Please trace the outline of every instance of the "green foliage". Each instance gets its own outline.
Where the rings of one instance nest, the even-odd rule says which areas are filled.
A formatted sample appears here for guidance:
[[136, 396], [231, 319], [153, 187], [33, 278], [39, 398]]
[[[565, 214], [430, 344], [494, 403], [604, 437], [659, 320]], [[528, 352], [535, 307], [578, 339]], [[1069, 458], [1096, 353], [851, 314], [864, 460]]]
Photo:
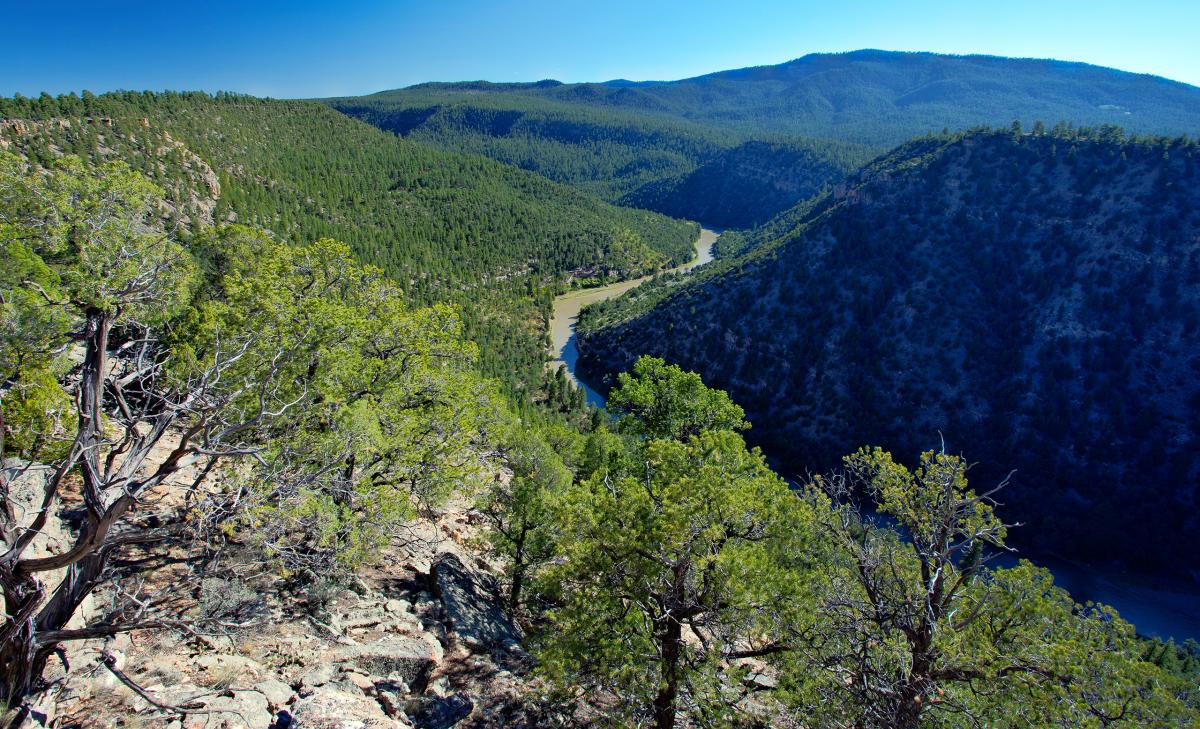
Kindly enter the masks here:
[[622, 416], [620, 423], [623, 429], [639, 436], [652, 439], [671, 439], [684, 441], [707, 430], [745, 430], [751, 426], [744, 419], [744, 411], [722, 391], [707, 388], [697, 373], [684, 371], [676, 365], [667, 365], [661, 358], [641, 357], [634, 365], [631, 373], [620, 373], [617, 387], [610, 393], [607, 403], [611, 411]]
[[77, 415], [72, 400], [51, 371], [43, 369], [32, 370], [26, 369], [14, 380], [10, 381], [1, 401], [3, 429], [2, 438], [4, 455], [14, 455], [29, 461], [49, 461], [64, 457], [74, 437], [77, 424]]
[[[260, 434], [269, 447], [265, 466], [248, 475], [245, 487], [253, 507], [245, 516], [245, 529], [289, 569], [332, 562], [350, 568], [375, 553], [420, 506], [436, 504], [476, 476], [480, 433], [495, 416], [495, 395], [474, 373], [477, 347], [462, 339], [462, 325], [453, 306], [412, 307], [379, 269], [355, 263], [346, 245], [325, 239], [301, 248], [275, 243], [259, 232], [228, 226], [197, 245], [211, 273], [204, 297], [193, 310], [175, 360], [175, 377], [186, 380], [234, 339], [237, 360], [223, 376], [252, 383], [270, 383], [270, 398], [279, 405], [270, 426]], [[262, 395], [261, 385], [235, 393], [229, 406], [249, 409]]]
[[919, 466], [914, 473], [893, 460], [891, 454], [876, 447], [870, 449], [864, 448], [845, 459], [846, 466], [853, 476], [865, 485], [880, 512], [894, 517], [912, 544], [919, 557], [926, 560], [942, 557], [942, 551], [964, 538], [968, 539], [966, 546], [970, 547], [976, 540], [1003, 547], [1007, 529], [995, 515], [990, 501], [977, 495], [968, 486], [966, 475], [967, 465], [961, 458], [931, 451], [922, 453]]
[[612, 115], [644, 114], [668, 122], [698, 124], [742, 134], [787, 134], [888, 146], [944, 128], [959, 130], [982, 124], [1009, 125], [1014, 118], [1068, 120], [1078, 124], [1125, 123], [1137, 131], [1164, 134], [1197, 133], [1200, 101], [1193, 86], [1076, 62], [861, 50], [846, 53], [809, 55], [777, 65], [723, 71], [685, 80], [641, 83], [433, 84], [377, 95], [384, 97], [406, 93], [474, 98], [484, 94], [535, 98], [544, 104], [569, 104], [583, 114], [586, 110]]
[[504, 462], [511, 473], [507, 478], [498, 474], [481, 499], [479, 507], [488, 524], [492, 552], [506, 561], [508, 587], [507, 604], [510, 612], [516, 612], [522, 604], [522, 592], [528, 575], [548, 561], [555, 554], [556, 538], [555, 524], [550, 512], [551, 505], [572, 482], [572, 474], [552, 447], [535, 435], [514, 432], [508, 444], [502, 447]]
[[[65, 325], [65, 312], [59, 307], [47, 306], [47, 299], [58, 300], [62, 298], [58, 277], [25, 241], [13, 239], [4, 241], [3, 257], [5, 264], [0, 271], [0, 375], [6, 381], [18, 378], [32, 371], [44, 370], [53, 363], [59, 342], [56, 337]], [[0, 239], [25, 237], [29, 221], [7, 216], [0, 224]], [[0, 175], [18, 170], [13, 158], [0, 156]], [[0, 181], [0, 191], [15, 191], [10, 178]]]
[[623, 205], [654, 210], [679, 218], [701, 220], [711, 225], [747, 227], [765, 220], [836, 181], [871, 156], [872, 148], [821, 140], [790, 138], [746, 141], [746, 135], [642, 110], [590, 107], [570, 99], [551, 100], [538, 95], [539, 87], [486, 84], [450, 85], [428, 84], [364, 97], [326, 100], [333, 108], [389, 131], [448, 150], [477, 153], [532, 171]]
[[[685, 710], [711, 721], [729, 717], [719, 673], [738, 674], [724, 664], [745, 636], [753, 636], [754, 648], [771, 644], [804, 601], [803, 571], [811, 548], [806, 507], [736, 434], [728, 431], [707, 431], [686, 440], [650, 440], [640, 447], [627, 473], [602, 470], [570, 488], [559, 501], [560, 558], [542, 577], [561, 604], [549, 612], [540, 655], [545, 673], [558, 680], [591, 686], [618, 697], [615, 711], [633, 722]], [[682, 639], [685, 630], [696, 639]]]
[[[913, 473], [877, 448], [863, 449], [846, 459], [846, 471], [818, 481], [810, 493], [825, 541], [834, 549], [817, 572], [813, 587], [820, 595], [802, 635], [804, 648], [789, 657], [785, 673], [796, 708], [821, 724], [873, 727], [987, 725], [1093, 726], [1132, 725], [1185, 726], [1196, 719], [1196, 695], [1185, 683], [1145, 661], [1132, 627], [1106, 606], [1075, 604], [1064, 590], [1053, 585], [1050, 573], [1025, 561], [1010, 569], [988, 570], [983, 546], [1003, 547], [1005, 527], [995, 516], [989, 497], [976, 495], [968, 486], [962, 458], [926, 452]], [[866, 493], [897, 521], [898, 531], [881, 525], [853, 504], [857, 493]]]
[[68, 455], [79, 421], [74, 400], [58, 382], [69, 366], [65, 353], [71, 338], [70, 330], [103, 318], [132, 327], [160, 323], [187, 299], [194, 271], [190, 258], [178, 243], [154, 228], [160, 191], [120, 161], [89, 169], [78, 157], [61, 157], [49, 170], [37, 170], [13, 154], [0, 153], [0, 242], [4, 247], [4, 266], [0, 276], [0, 320], [5, 328], [0, 343], [0, 377], [6, 386], [3, 395], [3, 450], [30, 460], [53, 460]]
[[691, 256], [696, 227], [644, 211], [618, 208], [542, 177], [475, 156], [448, 153], [392, 136], [314, 102], [268, 100], [230, 94], [123, 92], [83, 98], [73, 96], [0, 99], [0, 118], [20, 120], [23, 127], [0, 131], [13, 150], [42, 168], [55, 166], [62, 149], [80, 156], [96, 169], [115, 159], [125, 162], [164, 191], [165, 197], [156, 215], [186, 239], [207, 225], [233, 222], [270, 230], [281, 240], [308, 241], [330, 238], [348, 243], [359, 261], [382, 268], [415, 304], [458, 302], [468, 337], [482, 345], [480, 369], [515, 393], [531, 393], [540, 383], [545, 352], [540, 340], [549, 316], [552, 293], [567, 274], [611, 270], [628, 277], [683, 263]]
[[734, 142], [737, 136], [703, 126], [633, 110], [605, 109], [539, 98], [530, 86], [516, 93], [502, 92], [510, 87], [490, 84], [464, 89], [427, 84], [363, 97], [329, 99], [325, 102], [339, 111], [390, 132], [450, 150], [484, 155], [571, 185], [614, 202], [645, 184], [672, 175], [690, 172], [698, 160], [705, 159]]
[[876, 149], [821, 140], [789, 138], [769, 141], [756, 140], [743, 143], [706, 160], [692, 171], [645, 185], [622, 198], [622, 204], [654, 210], [671, 216], [699, 220], [710, 226], [722, 228], [749, 228], [766, 223], [776, 215], [840, 182], [851, 170], [870, 160]]

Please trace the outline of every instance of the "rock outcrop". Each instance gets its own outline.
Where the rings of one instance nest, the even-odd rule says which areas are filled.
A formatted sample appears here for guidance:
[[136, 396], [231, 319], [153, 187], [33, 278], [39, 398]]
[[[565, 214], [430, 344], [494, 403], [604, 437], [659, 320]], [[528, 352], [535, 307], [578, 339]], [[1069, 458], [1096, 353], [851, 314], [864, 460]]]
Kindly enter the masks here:
[[[520, 649], [520, 634], [495, 597], [495, 578], [488, 574], [487, 563], [464, 547], [475, 537], [465, 504], [457, 504], [436, 520], [426, 520], [412, 525], [419, 538], [395, 550], [328, 599], [310, 599], [305, 590], [326, 589], [267, 579], [254, 587], [264, 602], [259, 621], [250, 629], [227, 636], [191, 637], [148, 631], [70, 646], [71, 667], [56, 696], [58, 721], [86, 726], [125, 727], [134, 716], [142, 725], [189, 729], [423, 729], [457, 727], [538, 726], [541, 708], [529, 706], [528, 658]], [[116, 658], [116, 665], [160, 706], [155, 706], [96, 663], [101, 651]]]
[[465, 566], [454, 553], [445, 553], [439, 556], [432, 569], [438, 592], [445, 610], [448, 625], [457, 639], [470, 647], [492, 650], [498, 649], [520, 651], [521, 635], [496, 598], [494, 587], [484, 586], [485, 578]]

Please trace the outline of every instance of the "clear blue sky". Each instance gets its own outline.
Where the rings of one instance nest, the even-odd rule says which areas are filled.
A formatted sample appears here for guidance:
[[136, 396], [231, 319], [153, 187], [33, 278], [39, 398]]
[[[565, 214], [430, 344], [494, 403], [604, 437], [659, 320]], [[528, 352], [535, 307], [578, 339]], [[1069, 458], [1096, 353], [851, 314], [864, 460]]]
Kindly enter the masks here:
[[4, 29], [0, 46], [0, 94], [126, 89], [176, 89], [229, 90], [284, 98], [366, 93], [431, 80], [531, 80], [550, 78], [568, 81], [675, 79], [728, 68], [777, 63], [813, 52], [871, 48], [1060, 58], [1155, 74], [1200, 86], [1200, 0], [1084, 0], [919, 1], [689, 0], [542, 0], [519, 2], [462, 0], [317, 2], [309, 0], [165, 0], [161, 2], [0, 0]]

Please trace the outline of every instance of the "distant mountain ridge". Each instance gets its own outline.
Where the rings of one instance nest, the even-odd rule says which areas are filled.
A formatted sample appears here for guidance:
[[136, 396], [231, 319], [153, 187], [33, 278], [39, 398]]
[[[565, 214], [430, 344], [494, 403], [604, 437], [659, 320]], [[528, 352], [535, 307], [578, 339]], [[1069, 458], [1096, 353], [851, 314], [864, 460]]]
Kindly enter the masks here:
[[[722, 227], [751, 227], [832, 184], [877, 154], [916, 136], [1013, 122], [1086, 125], [1116, 124], [1136, 133], [1200, 135], [1200, 88], [1158, 77], [1066, 61], [865, 50], [838, 54], [811, 54], [782, 64], [729, 70], [676, 81], [633, 81], [620, 79], [599, 83], [565, 83], [547, 80], [526, 83], [434, 82], [365, 96], [325, 100], [332, 108], [397, 134], [449, 150], [486, 155], [598, 195], [611, 202], [637, 206]], [[733, 190], [732, 179], [746, 185]]]
[[822, 197], [782, 216], [775, 239], [681, 279], [668, 278], [582, 312], [579, 333], [582, 368], [594, 384], [644, 354], [658, 355], [698, 372], [744, 406], [754, 426], [749, 436], [799, 472], [824, 469], [858, 446], [873, 442], [909, 457], [940, 442], [979, 463], [972, 482], [991, 483], [1017, 468], [1013, 485], [1002, 497], [1008, 513], [1029, 525], [1013, 533], [1014, 540], [1090, 560], [1112, 560], [1200, 574], [1196, 504], [1200, 488], [1200, 143], [1182, 138], [1126, 139], [1113, 129], [1039, 131], [990, 131], [912, 141], [859, 171]]
[[470, 90], [504, 94], [527, 93], [561, 102], [636, 110], [754, 134], [791, 134], [889, 147], [930, 131], [1041, 120], [1049, 124], [1065, 121], [1080, 125], [1117, 124], [1137, 133], [1200, 134], [1200, 88], [1149, 74], [1135, 73], [1073, 61], [865, 49], [851, 52], [809, 54], [781, 64], [726, 70], [674, 81], [578, 83], [538, 82], [534, 84], [423, 84], [417, 89]]

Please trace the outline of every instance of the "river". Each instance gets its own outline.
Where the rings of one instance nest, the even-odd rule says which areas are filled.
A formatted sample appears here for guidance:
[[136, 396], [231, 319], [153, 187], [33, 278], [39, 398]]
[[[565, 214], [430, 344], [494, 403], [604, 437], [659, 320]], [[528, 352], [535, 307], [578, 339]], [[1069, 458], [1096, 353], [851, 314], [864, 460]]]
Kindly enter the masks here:
[[[581, 309], [587, 305], [615, 297], [652, 278], [652, 275], [599, 287], [581, 289], [558, 296], [553, 303], [553, 312], [550, 325], [553, 352], [555, 359], [549, 364], [552, 370], [565, 365], [568, 378], [575, 385], [585, 391], [588, 402], [598, 407], [604, 407], [604, 397], [577, 377], [576, 366], [579, 354], [575, 332], [575, 326]], [[691, 261], [668, 272], [683, 272], [713, 260], [712, 247], [719, 235], [718, 231], [702, 228], [699, 236], [695, 242], [696, 255]]]

